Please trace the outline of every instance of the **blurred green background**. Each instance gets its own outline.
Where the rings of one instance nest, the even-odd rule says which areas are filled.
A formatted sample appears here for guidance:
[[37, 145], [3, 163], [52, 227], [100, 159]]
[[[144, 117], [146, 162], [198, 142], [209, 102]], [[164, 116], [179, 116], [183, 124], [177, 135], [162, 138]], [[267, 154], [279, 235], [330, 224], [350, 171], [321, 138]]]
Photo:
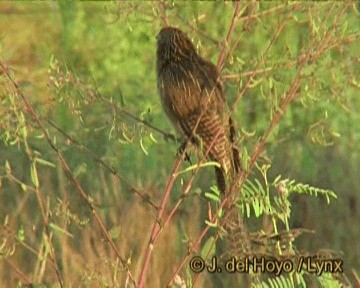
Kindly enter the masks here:
[[[156, 35], [161, 27], [161, 6], [155, 2], [86, 2], [58, 1], [17, 3], [4, 1], [0, 3], [0, 57], [21, 89], [40, 116], [52, 139], [63, 154], [76, 178], [91, 197], [123, 257], [129, 261], [133, 274], [138, 275], [156, 212], [145, 200], [137, 196], [123, 178], [158, 205], [173, 166], [179, 144], [120, 111], [124, 111], [168, 133], [176, 134], [162, 109], [157, 92], [155, 68]], [[291, 226], [314, 230], [316, 234], [299, 237], [297, 248], [312, 251], [323, 249], [340, 252], [348, 278], [360, 268], [359, 182], [360, 168], [360, 70], [359, 11], [356, 3], [272, 2], [243, 2], [240, 7], [242, 13], [231, 40], [232, 45], [239, 40], [237, 47], [226, 60], [222, 73], [227, 101], [231, 107], [255, 67], [260, 70], [237, 105], [233, 114], [244, 154], [251, 154], [260, 137], [264, 134], [279, 104], [288, 91], [298, 70], [297, 59], [310, 47], [321, 55], [305, 66], [296, 98], [289, 106], [270, 137], [260, 161], [270, 163], [269, 179], [279, 175], [318, 187], [335, 191], [338, 197], [328, 205], [321, 197], [291, 197], [292, 211]], [[57, 282], [52, 264], [46, 261], [49, 252], [44, 239], [44, 225], [39, 202], [40, 198], [55, 228], [51, 231], [53, 245], [66, 287], [123, 286], [125, 275], [93, 219], [90, 211], [62, 170], [56, 154], [49, 146], [3, 73], [0, 77], [0, 181], [0, 234], [5, 243], [0, 254], [0, 282], [2, 287], [12, 287], [25, 281], [13, 267], [19, 268], [32, 282], [52, 286]], [[195, 179], [191, 193], [160, 238], [152, 259], [148, 287], [161, 287], [165, 285], [187, 251], [187, 241], [193, 239], [205, 225], [207, 203], [203, 195], [214, 183], [212, 167], [202, 169]], [[231, 22], [235, 4], [227, 2], [167, 2], [167, 21], [187, 33], [202, 56], [216, 63]], [[66, 138], [49, 121], [116, 170], [118, 176], [114, 175]], [[177, 179], [171, 195], [171, 203], [177, 200], [191, 172]], [[282, 22], [286, 24], [269, 50], [265, 63], [258, 65]], [[39, 180], [39, 194], [34, 192], [33, 163], [37, 163], [36, 169]], [[199, 282], [200, 287], [214, 283], [204, 275]], [[328, 31], [330, 40], [321, 46]], [[196, 163], [196, 152], [191, 156]], [[183, 170], [189, 165], [182, 163]]]

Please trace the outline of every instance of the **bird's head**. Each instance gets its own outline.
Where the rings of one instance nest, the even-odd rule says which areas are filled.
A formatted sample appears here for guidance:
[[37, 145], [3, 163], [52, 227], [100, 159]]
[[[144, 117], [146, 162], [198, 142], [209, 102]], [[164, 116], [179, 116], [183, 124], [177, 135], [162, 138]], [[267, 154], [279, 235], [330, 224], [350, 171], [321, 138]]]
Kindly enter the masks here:
[[167, 62], [170, 61], [176, 62], [181, 61], [185, 59], [190, 59], [196, 52], [195, 48], [191, 41], [184, 32], [179, 29], [172, 27], [166, 27], [161, 29], [157, 36], [157, 53], [158, 61], [162, 60]]

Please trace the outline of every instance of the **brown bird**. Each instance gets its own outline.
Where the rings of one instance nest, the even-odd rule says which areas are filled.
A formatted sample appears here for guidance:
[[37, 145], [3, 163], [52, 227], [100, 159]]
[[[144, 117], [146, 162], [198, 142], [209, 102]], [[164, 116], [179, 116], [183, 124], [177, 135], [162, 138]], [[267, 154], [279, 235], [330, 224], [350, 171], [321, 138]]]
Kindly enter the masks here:
[[164, 110], [176, 128], [193, 144], [199, 147], [203, 147], [202, 151], [205, 152], [211, 146], [208, 156], [211, 160], [219, 163], [221, 167], [215, 167], [216, 178], [218, 187], [221, 192], [225, 193], [227, 184], [232, 178], [235, 172], [239, 172], [239, 156], [238, 151], [234, 144], [235, 140], [235, 131], [232, 120], [226, 116], [226, 105], [219, 73], [215, 65], [198, 55], [194, 46], [185, 33], [175, 27], [165, 27], [157, 35], [157, 72], [158, 88]]

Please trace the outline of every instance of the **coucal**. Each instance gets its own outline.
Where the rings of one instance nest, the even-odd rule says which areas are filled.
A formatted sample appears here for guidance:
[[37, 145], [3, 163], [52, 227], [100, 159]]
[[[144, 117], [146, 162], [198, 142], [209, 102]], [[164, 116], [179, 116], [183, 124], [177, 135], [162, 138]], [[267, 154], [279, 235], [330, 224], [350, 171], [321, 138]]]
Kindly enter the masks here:
[[201, 148], [204, 153], [211, 146], [208, 156], [211, 160], [219, 163], [221, 167], [215, 167], [215, 171], [218, 189], [225, 194], [229, 181], [240, 170], [239, 155], [235, 142], [235, 131], [233, 123], [227, 112], [227, 108], [219, 73], [215, 65], [198, 55], [194, 46], [186, 34], [179, 29], [172, 27], [165, 27], [158, 33], [157, 40], [157, 84], [163, 107], [174, 126], [193, 144]]

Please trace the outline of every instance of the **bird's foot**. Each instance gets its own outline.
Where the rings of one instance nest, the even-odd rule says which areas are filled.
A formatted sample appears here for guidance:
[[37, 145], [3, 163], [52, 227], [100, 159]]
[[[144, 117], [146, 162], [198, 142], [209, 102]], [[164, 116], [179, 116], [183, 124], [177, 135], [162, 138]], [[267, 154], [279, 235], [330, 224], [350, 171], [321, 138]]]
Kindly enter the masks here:
[[190, 156], [191, 155], [186, 152], [186, 148], [188, 143], [189, 142], [185, 141], [180, 145], [179, 149], [178, 147], [177, 155], [181, 154], [179, 155], [184, 155], [184, 161], [186, 161], [190, 163], [191, 166], [192, 164]]

